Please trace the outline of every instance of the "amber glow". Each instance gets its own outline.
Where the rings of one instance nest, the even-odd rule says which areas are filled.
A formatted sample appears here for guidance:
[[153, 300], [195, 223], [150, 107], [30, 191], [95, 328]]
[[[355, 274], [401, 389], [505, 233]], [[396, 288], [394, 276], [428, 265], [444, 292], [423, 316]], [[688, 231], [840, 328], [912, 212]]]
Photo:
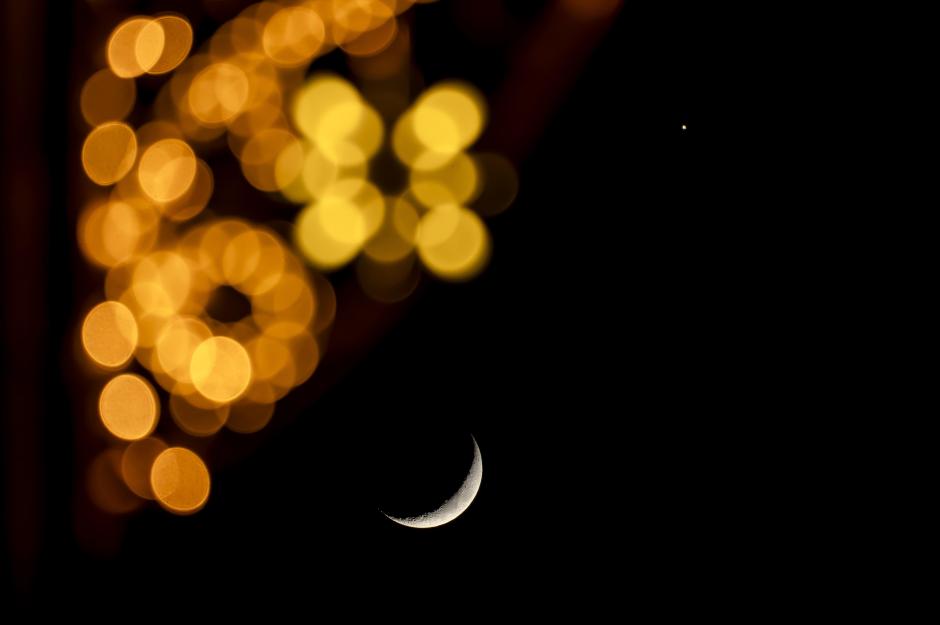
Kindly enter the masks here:
[[[249, 139], [240, 153], [243, 174], [250, 184], [262, 191], [278, 191], [281, 187], [277, 174], [278, 162], [282, 168], [282, 177], [292, 181], [300, 173], [302, 148], [300, 142], [288, 131], [275, 128], [260, 131]], [[293, 156], [293, 166], [290, 171], [283, 171], [292, 162], [280, 157], [285, 153]]]
[[176, 68], [188, 54], [192, 45], [192, 29], [187, 20], [175, 15], [163, 15], [154, 19], [142, 16], [133, 17], [121, 23], [113, 31], [107, 43], [107, 59], [110, 69], [115, 75], [125, 78], [134, 78], [145, 73], [164, 74]]
[[148, 20], [137, 33], [134, 45], [133, 55], [137, 65], [143, 73], [150, 71], [161, 57], [164, 49], [166, 38], [165, 32], [161, 25], [155, 20]]
[[345, 52], [353, 56], [364, 57], [376, 55], [380, 53], [391, 45], [398, 33], [398, 21], [393, 19], [384, 20], [377, 28], [364, 32], [358, 36], [342, 43], [341, 46]]
[[[146, 310], [166, 317], [182, 310], [191, 292], [192, 284], [192, 268], [183, 256], [173, 251], [160, 251], [148, 255], [139, 261], [134, 269], [132, 286], [128, 293], [128, 301], [132, 302], [138, 310]], [[148, 346], [154, 343], [148, 342]]]
[[171, 447], [161, 452], [152, 463], [150, 482], [154, 496], [163, 507], [171, 512], [179, 514], [192, 514], [206, 504], [210, 490], [210, 479], [208, 470], [204, 462], [193, 451], [180, 447]]
[[172, 71], [185, 59], [191, 49], [193, 38], [192, 28], [187, 20], [175, 15], [164, 15], [153, 20], [152, 24], [161, 29], [163, 33], [163, 45], [158, 56], [146, 71], [152, 74], [162, 74]]
[[266, 426], [274, 415], [274, 404], [269, 402], [242, 401], [232, 405], [231, 413], [226, 426], [233, 431], [245, 434], [257, 432]]
[[247, 76], [243, 70], [237, 66], [229, 63], [217, 63], [209, 66], [196, 75], [189, 90], [188, 105], [193, 115], [201, 122], [210, 125], [222, 124], [232, 119], [242, 111], [248, 99], [250, 91], [250, 84]]
[[390, 208], [385, 214], [380, 227], [364, 248], [365, 255], [379, 263], [393, 263], [401, 260], [409, 255], [415, 249], [414, 244], [419, 218], [418, 213], [413, 204], [404, 198], [387, 198]]
[[391, 261], [377, 261], [370, 255], [360, 256], [356, 264], [356, 274], [360, 287], [368, 296], [376, 301], [390, 303], [402, 301], [412, 294], [419, 282], [421, 275], [420, 266], [414, 254], [409, 254]]
[[125, 514], [138, 508], [142, 502], [128, 487], [123, 480], [121, 470], [122, 452], [118, 449], [112, 448], [102, 452], [93, 460], [88, 469], [86, 480], [88, 494], [92, 502], [100, 509], [112, 514]]
[[139, 497], [146, 499], [155, 499], [150, 483], [151, 468], [156, 458], [168, 446], [158, 437], [148, 437], [130, 443], [124, 450], [121, 459], [121, 473], [125, 483], [131, 491]]
[[138, 334], [136, 320], [128, 307], [116, 301], [108, 301], [95, 306], [86, 316], [82, 325], [82, 342], [88, 356], [99, 365], [110, 368], [120, 367], [128, 362], [137, 346]]
[[428, 208], [432, 208], [444, 204], [465, 204], [470, 202], [476, 194], [478, 189], [478, 174], [475, 162], [467, 154], [459, 153], [447, 163], [438, 168], [423, 170], [411, 170], [410, 189], [415, 198]]
[[122, 374], [110, 380], [102, 390], [99, 400], [99, 412], [102, 422], [109, 432], [118, 438], [125, 440], [135, 440], [143, 438], [151, 433], [156, 425], [159, 414], [159, 404], [152, 386], [140, 376], [129, 374]]
[[319, 51], [324, 43], [326, 34], [323, 21], [318, 13], [311, 8], [302, 6], [286, 7], [276, 12], [265, 24], [262, 37], [262, 44], [265, 52], [274, 63], [285, 66], [296, 66], [310, 61]]
[[498, 214], [506, 210], [515, 199], [518, 192], [519, 183], [514, 167], [506, 158], [500, 155], [491, 153], [474, 154], [474, 159], [480, 179], [477, 198], [472, 202], [472, 206], [475, 211], [484, 216], [490, 216]]
[[229, 417], [230, 404], [220, 404], [207, 400], [197, 393], [187, 395], [177, 392], [171, 395], [169, 407], [172, 418], [183, 431], [192, 436], [202, 437], [214, 435], [225, 425]]
[[198, 346], [204, 341], [211, 337], [211, 331], [207, 325], [197, 318], [189, 316], [179, 316], [171, 319], [163, 325], [155, 345], [157, 363], [162, 371], [178, 382], [191, 382], [190, 373], [190, 365], [193, 354]]
[[295, 97], [292, 110], [294, 121], [298, 128], [310, 139], [315, 141], [319, 138], [331, 139], [337, 137], [342, 137], [352, 133], [358, 126], [362, 114], [361, 97], [353, 86], [343, 79], [332, 75], [321, 75], [315, 77], [301, 89]]
[[83, 117], [90, 125], [95, 126], [111, 121], [119, 121], [125, 118], [134, 106], [136, 95], [136, 86], [133, 80], [122, 78], [116, 75], [109, 69], [102, 69], [88, 78], [82, 88], [80, 102]]
[[87, 136], [82, 149], [82, 162], [86, 173], [91, 180], [102, 186], [113, 184], [125, 176], [133, 166], [137, 153], [137, 143], [133, 130], [122, 122], [108, 122], [97, 127]]
[[144, 17], [134, 17], [123, 22], [114, 29], [107, 44], [107, 57], [109, 65], [115, 75], [126, 78], [131, 78], [141, 75], [156, 62], [163, 47], [164, 35], [162, 28], [154, 24], [151, 19]]
[[197, 172], [197, 162], [192, 149], [185, 142], [178, 139], [163, 139], [148, 147], [141, 157], [138, 173], [139, 182], [142, 189], [153, 201], [160, 203], [170, 202], [179, 198], [190, 189]]
[[411, 121], [415, 136], [429, 151], [439, 154], [454, 154], [468, 147], [477, 139], [485, 122], [485, 107], [483, 99], [477, 91], [468, 85], [461, 83], [444, 83], [435, 86], [423, 94], [415, 103]]
[[214, 181], [211, 169], [204, 161], [197, 159], [195, 175], [189, 189], [178, 198], [172, 201], [156, 205], [159, 211], [168, 219], [175, 222], [182, 222], [196, 217], [207, 205], [213, 192]]
[[425, 214], [419, 224], [416, 238], [419, 255], [426, 266], [439, 277], [451, 280], [463, 280], [475, 275], [488, 259], [489, 247], [489, 238], [485, 227], [476, 213], [455, 205], [444, 205]]
[[113, 201], [114, 202], [92, 203], [84, 208], [79, 218], [78, 227], [79, 244], [83, 252], [90, 262], [103, 267], [112, 267], [134, 259], [150, 250], [155, 241], [158, 216], [153, 209], [145, 205]]
[[193, 353], [190, 364], [190, 376], [194, 385], [204, 397], [219, 402], [230, 402], [240, 396], [248, 386], [251, 379], [251, 362], [246, 350], [238, 341], [225, 337], [212, 337], [202, 342]]

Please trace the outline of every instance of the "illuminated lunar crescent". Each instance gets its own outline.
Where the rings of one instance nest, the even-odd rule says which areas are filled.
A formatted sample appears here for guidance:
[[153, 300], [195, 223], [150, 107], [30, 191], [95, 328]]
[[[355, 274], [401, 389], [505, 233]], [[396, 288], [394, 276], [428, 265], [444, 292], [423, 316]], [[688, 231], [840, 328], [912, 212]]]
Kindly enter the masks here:
[[474, 454], [472, 464], [464, 481], [456, 493], [434, 511], [411, 517], [400, 518], [383, 513], [389, 519], [404, 526], [416, 528], [433, 528], [452, 521], [462, 514], [472, 503], [480, 488], [482, 477], [482, 460], [480, 450], [475, 439], [471, 436], [474, 446]]

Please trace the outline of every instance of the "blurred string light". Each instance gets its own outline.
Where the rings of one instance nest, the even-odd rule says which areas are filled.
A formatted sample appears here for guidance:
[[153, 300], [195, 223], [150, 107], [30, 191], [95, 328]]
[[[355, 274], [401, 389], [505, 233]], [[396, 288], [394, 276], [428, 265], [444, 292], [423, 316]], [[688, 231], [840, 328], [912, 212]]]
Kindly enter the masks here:
[[[82, 146], [81, 163], [90, 181], [107, 189], [81, 210], [77, 231], [79, 247], [89, 262], [105, 271], [105, 300], [83, 318], [80, 341], [89, 360], [105, 371], [121, 371], [136, 361], [153, 379], [119, 372], [103, 386], [97, 403], [101, 425], [126, 447], [107, 450], [93, 464], [89, 476], [93, 499], [105, 510], [124, 513], [149, 498], [178, 515], [195, 512], [207, 502], [211, 481], [206, 464], [193, 450], [169, 446], [153, 435], [161, 415], [157, 386], [169, 395], [167, 412], [179, 430], [192, 437], [210, 437], [224, 428], [241, 433], [257, 432], [271, 422], [276, 402], [315, 373], [336, 310], [331, 283], [305, 265], [327, 273], [355, 262], [355, 274], [364, 291], [378, 301], [396, 301], [408, 296], [418, 283], [420, 265], [444, 280], [465, 280], [479, 273], [489, 257], [490, 237], [480, 216], [496, 215], [511, 204], [519, 187], [513, 166], [500, 155], [469, 152], [487, 123], [484, 98], [471, 86], [453, 81], [434, 85], [409, 106], [406, 87], [365, 97], [351, 82], [322, 72], [305, 79], [309, 65], [319, 56], [338, 48], [349, 56], [352, 69], [363, 81], [393, 82], [410, 71], [410, 33], [398, 16], [416, 3], [412, 0], [309, 0], [301, 2], [259, 2], [225, 23], [192, 55], [193, 31], [185, 17], [172, 14], [132, 17], [117, 25], [104, 45], [108, 66], [89, 77], [80, 94], [81, 115], [92, 128]], [[211, 167], [198, 155], [222, 144], [234, 154], [249, 185], [300, 206], [292, 233], [299, 257], [273, 230], [238, 219], [204, 218], [216, 182]], [[125, 122], [137, 100], [136, 77], [168, 74], [152, 105], [153, 118], [135, 129]], [[223, 289], [239, 292], [250, 304], [250, 314], [236, 321], [221, 322], [208, 313], [213, 298]], [[405, 188], [380, 182], [373, 169], [384, 154], [406, 171]]]

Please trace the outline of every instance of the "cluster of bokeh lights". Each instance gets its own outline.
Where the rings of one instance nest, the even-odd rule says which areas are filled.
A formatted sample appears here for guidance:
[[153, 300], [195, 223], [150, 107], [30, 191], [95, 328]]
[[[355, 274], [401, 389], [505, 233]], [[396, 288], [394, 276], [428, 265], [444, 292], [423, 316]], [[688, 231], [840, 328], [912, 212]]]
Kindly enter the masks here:
[[[272, 165], [278, 186], [289, 199], [306, 205], [297, 218], [295, 232], [297, 247], [315, 267], [325, 271], [335, 270], [362, 254], [358, 275], [365, 291], [380, 299], [397, 291], [406, 296], [408, 283], [396, 285], [395, 280], [408, 277], [416, 257], [438, 278], [463, 280], [477, 274], [489, 256], [489, 235], [478, 214], [464, 206], [478, 197], [482, 185], [481, 162], [498, 174], [499, 156], [486, 154], [487, 160], [476, 160], [464, 151], [476, 141], [484, 125], [485, 107], [482, 97], [469, 85], [448, 82], [431, 87], [395, 121], [390, 148], [409, 173], [405, 191], [389, 196], [366, 178], [369, 162], [385, 143], [383, 120], [351, 83], [333, 75], [316, 75], [300, 89], [291, 107], [294, 124], [304, 136], [278, 154]], [[507, 206], [516, 191], [510, 183], [500, 198], [493, 198]]]
[[[153, 434], [161, 416], [161, 388], [172, 420], [185, 435], [208, 438], [224, 428], [243, 433], [257, 432], [271, 420], [276, 402], [315, 373], [336, 308], [334, 291], [323, 275], [355, 262], [355, 274], [364, 293], [381, 302], [405, 299], [418, 284], [420, 266], [443, 280], [466, 280], [486, 266], [491, 240], [481, 217], [501, 212], [514, 200], [517, 184], [513, 167], [499, 155], [470, 153], [487, 122], [485, 100], [472, 86], [456, 82], [439, 83], [424, 91], [409, 107], [371, 103], [353, 83], [332, 73], [306, 74], [312, 60], [338, 47], [352, 58], [374, 60], [357, 68], [362, 76], [379, 79], [408, 69], [409, 32], [398, 16], [414, 3], [410, 0], [316, 0], [287, 4], [261, 1], [225, 24], [193, 55], [193, 31], [187, 19], [177, 15], [136, 16], [119, 23], [106, 42], [107, 67], [90, 76], [81, 91], [81, 114], [91, 128], [82, 146], [81, 161], [88, 179], [105, 190], [86, 204], [78, 221], [78, 243], [87, 260], [104, 271], [104, 300], [88, 310], [80, 328], [84, 357], [108, 374], [96, 404], [101, 424], [123, 447], [106, 450], [92, 464], [88, 479], [92, 496], [103, 508], [120, 513], [137, 505], [114, 494], [115, 483], [138, 498], [153, 499], [172, 513], [187, 514], [200, 510], [209, 497], [210, 477], [205, 461], [192, 449], [169, 445]], [[300, 207], [293, 227], [293, 248], [272, 229], [240, 219], [213, 217], [206, 211], [216, 184], [211, 167], [197, 155], [217, 148], [227, 144], [249, 185]], [[138, 76], [171, 74], [155, 96], [152, 120], [133, 129], [125, 120], [136, 105]], [[235, 291], [248, 302], [251, 312], [236, 321], [222, 321], [210, 314], [212, 299], [222, 290]], [[395, 187], [370, 176], [384, 155], [402, 171], [405, 183]]]
[[[164, 230], [159, 246], [139, 255], [133, 245], [141, 240], [136, 230], [117, 230], [122, 248], [135, 252], [109, 268], [104, 282], [107, 299], [90, 310], [83, 321], [81, 335], [85, 354], [102, 369], [123, 370], [135, 359], [169, 395], [169, 412], [178, 427], [191, 436], [211, 436], [224, 427], [244, 433], [258, 431], [271, 419], [275, 402], [311, 376], [320, 359], [319, 333], [329, 326], [334, 308], [329, 282], [310, 277], [295, 254], [273, 232], [235, 219], [205, 220], [175, 240]], [[152, 384], [137, 374], [121, 373], [106, 382], [99, 399], [99, 417], [110, 434], [123, 441], [138, 441], [152, 434], [159, 418], [160, 401]], [[251, 314], [235, 322], [217, 321], [205, 309], [215, 290], [225, 287], [241, 292], [251, 304]], [[161, 503], [178, 512], [180, 507], [160, 498]]]

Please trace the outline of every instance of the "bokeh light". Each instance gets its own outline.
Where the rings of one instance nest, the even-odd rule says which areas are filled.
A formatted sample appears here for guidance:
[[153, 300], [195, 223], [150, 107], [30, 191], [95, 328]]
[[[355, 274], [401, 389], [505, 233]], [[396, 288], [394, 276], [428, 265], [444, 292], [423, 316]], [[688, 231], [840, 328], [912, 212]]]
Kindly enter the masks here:
[[99, 365], [109, 368], [119, 368], [129, 361], [137, 345], [138, 333], [136, 321], [130, 310], [120, 302], [106, 301], [95, 306], [86, 316], [82, 325], [82, 343], [88, 356]]
[[192, 219], [201, 213], [208, 204], [214, 190], [214, 180], [212, 172], [208, 165], [201, 159], [196, 159], [196, 169], [194, 178], [188, 190], [175, 200], [157, 204], [157, 209], [168, 219], [175, 222], [180, 222]]
[[162, 439], [151, 436], [130, 443], [124, 450], [121, 457], [121, 474], [127, 487], [137, 496], [146, 499], [155, 499], [150, 483], [151, 470], [154, 462], [158, 455], [168, 447]]
[[485, 123], [485, 105], [482, 96], [471, 86], [461, 83], [454, 82], [436, 85], [424, 93], [415, 103], [411, 120], [415, 136], [428, 150], [437, 154], [454, 154], [469, 147], [478, 137]]
[[[262, 191], [277, 191], [282, 187], [277, 174], [278, 163], [282, 166], [281, 179], [288, 178], [292, 181], [300, 172], [302, 161], [302, 146], [296, 137], [288, 131], [277, 128], [270, 128], [257, 133], [248, 140], [239, 154], [243, 173], [249, 184]], [[281, 159], [282, 154], [294, 155], [292, 173], [282, 171], [288, 164], [287, 159]]]
[[193, 354], [199, 345], [213, 335], [207, 325], [196, 317], [188, 316], [175, 316], [163, 325], [155, 345], [155, 352], [158, 361], [154, 364], [159, 366], [160, 370], [179, 382], [191, 383], [190, 366]]
[[150, 477], [151, 488], [156, 499], [165, 509], [177, 514], [191, 514], [203, 507], [208, 499], [210, 490], [210, 477], [207, 467], [200, 457], [190, 450], [182, 447], [171, 447], [164, 450], [157, 456], [152, 465]]
[[324, 23], [319, 14], [308, 6], [299, 5], [282, 8], [269, 18], [263, 29], [262, 42], [265, 53], [275, 64], [288, 67], [300, 65], [310, 61], [324, 45], [326, 35]]
[[429, 208], [445, 204], [465, 204], [473, 199], [478, 189], [478, 172], [473, 159], [464, 153], [459, 153], [442, 166], [434, 169], [422, 170], [415, 169], [411, 171], [410, 188], [412, 195], [425, 206]]
[[274, 404], [270, 402], [257, 402], [246, 400], [235, 403], [231, 407], [231, 412], [226, 425], [228, 429], [243, 434], [255, 433], [265, 427], [271, 419], [274, 413]]
[[80, 248], [88, 260], [94, 264], [103, 267], [114, 267], [131, 261], [149, 251], [156, 241], [158, 221], [158, 214], [152, 207], [139, 203], [128, 203], [121, 201], [90, 202], [81, 212], [78, 222], [78, 235]]
[[190, 375], [193, 383], [199, 392], [208, 399], [219, 402], [231, 402], [240, 396], [246, 389], [251, 379], [251, 362], [246, 349], [238, 342], [228, 337], [212, 337], [199, 344], [192, 354], [190, 365]]
[[160, 59], [164, 51], [166, 36], [164, 29], [156, 20], [147, 20], [146, 24], [137, 32], [134, 47], [134, 58], [138, 66], [143, 72], [147, 72], [153, 68]]
[[309, 139], [315, 142], [319, 139], [332, 140], [352, 134], [358, 126], [361, 119], [363, 110], [361, 98], [355, 87], [340, 77], [328, 74], [321, 74], [312, 78], [295, 96], [292, 110], [294, 122], [300, 131]]
[[328, 197], [322, 202], [308, 206], [298, 218], [296, 232], [296, 239], [299, 247], [318, 268], [329, 271], [340, 267], [350, 261], [359, 251], [366, 239], [366, 227], [365, 220], [357, 206], [346, 198], [338, 197]]
[[472, 207], [475, 211], [484, 216], [493, 216], [506, 210], [512, 203], [518, 194], [519, 184], [517, 175], [513, 166], [505, 157], [494, 153], [481, 153], [473, 156], [480, 179], [478, 186], [479, 195], [472, 203]]
[[87, 79], [82, 88], [80, 96], [80, 103], [82, 114], [86, 122], [92, 126], [97, 126], [106, 122], [123, 120], [133, 108], [136, 98], [136, 86], [133, 80], [117, 76], [111, 70], [106, 68], [98, 71]]
[[89, 496], [93, 503], [102, 510], [111, 514], [125, 514], [139, 508], [142, 502], [128, 487], [123, 478], [121, 471], [122, 452], [118, 449], [112, 448], [105, 450], [96, 456], [89, 466], [86, 478], [86, 484]]
[[99, 185], [105, 186], [113, 184], [125, 176], [133, 166], [137, 153], [137, 143], [133, 130], [126, 124], [119, 122], [108, 122], [98, 126], [87, 136], [82, 149], [82, 162], [86, 173], [91, 180]]
[[343, 50], [352, 56], [365, 57], [377, 55], [390, 46], [398, 34], [398, 19], [387, 19], [377, 27], [340, 44]]
[[183, 431], [192, 436], [202, 437], [211, 436], [217, 433], [228, 421], [231, 404], [220, 404], [207, 399], [197, 393], [183, 394], [178, 386], [170, 398], [169, 408], [172, 419]]
[[421, 278], [420, 266], [414, 254], [410, 254], [389, 262], [380, 262], [367, 255], [360, 256], [356, 264], [356, 274], [360, 287], [371, 298], [379, 302], [392, 303], [402, 301], [414, 292]]
[[155, 428], [159, 414], [159, 404], [153, 387], [142, 377], [132, 374], [121, 374], [111, 379], [102, 390], [99, 399], [99, 412], [102, 423], [112, 435], [123, 440], [137, 440], [148, 436]]
[[113, 30], [107, 44], [107, 58], [110, 70], [117, 76], [124, 78], [134, 78], [145, 73], [156, 74], [164, 74], [173, 70], [185, 59], [191, 49], [193, 38], [192, 28], [187, 20], [177, 15], [162, 15], [153, 19], [145, 16], [136, 16], [124, 21]]
[[366, 256], [376, 262], [386, 264], [398, 262], [410, 255], [415, 250], [415, 240], [419, 219], [419, 213], [412, 203], [403, 197], [398, 198], [386, 198], [390, 208], [386, 212], [379, 228], [375, 234], [364, 247], [364, 252]]
[[464, 280], [476, 274], [489, 258], [489, 237], [485, 226], [477, 214], [465, 208], [455, 205], [444, 205], [426, 213], [419, 224], [416, 239], [419, 256], [427, 267], [437, 276], [450, 280]]
[[107, 44], [107, 57], [110, 68], [115, 75], [125, 78], [132, 78], [140, 75], [155, 64], [161, 54], [165, 38], [163, 29], [149, 18], [139, 16], [128, 19], [117, 26], [112, 33]]
[[208, 125], [220, 125], [232, 119], [242, 111], [248, 99], [250, 88], [249, 79], [242, 69], [230, 63], [214, 63], [201, 71], [194, 77], [188, 92], [188, 105], [193, 115], [201, 122]]
[[[138, 261], [134, 269], [132, 286], [127, 292], [126, 302], [131, 302], [136, 309], [168, 317], [182, 310], [190, 295], [192, 283], [191, 267], [184, 257], [177, 252], [166, 250], [162, 250], [150, 254]], [[147, 346], [153, 345], [158, 336], [154, 334], [153, 339], [143, 343]]]
[[163, 15], [154, 19], [152, 23], [163, 30], [163, 45], [158, 57], [146, 71], [151, 74], [162, 74], [172, 71], [186, 58], [192, 46], [193, 38], [192, 27], [186, 19], [176, 15]]
[[187, 143], [178, 139], [163, 139], [148, 147], [141, 157], [138, 172], [138, 178], [142, 190], [155, 202], [164, 203], [176, 200], [189, 190], [197, 174], [197, 162], [193, 151]]

